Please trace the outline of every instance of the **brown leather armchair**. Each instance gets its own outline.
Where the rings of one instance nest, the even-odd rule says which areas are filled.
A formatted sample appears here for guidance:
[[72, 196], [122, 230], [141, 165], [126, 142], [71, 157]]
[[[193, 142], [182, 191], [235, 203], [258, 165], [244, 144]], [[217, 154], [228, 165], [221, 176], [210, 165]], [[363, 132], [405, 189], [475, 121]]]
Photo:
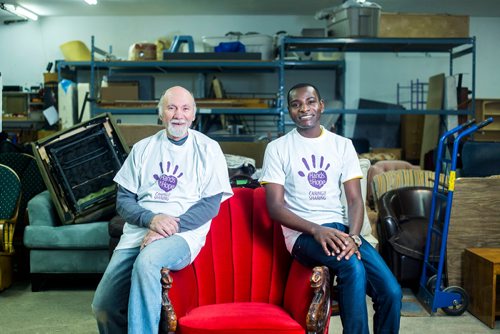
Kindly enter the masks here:
[[[432, 198], [432, 188], [426, 187], [405, 187], [387, 191], [380, 199], [378, 204], [379, 210], [379, 221], [377, 225], [380, 245], [379, 251], [398, 281], [404, 286], [417, 287], [421, 273], [427, 236], [427, 230]], [[446, 201], [437, 200], [436, 218], [442, 221], [445, 211]], [[430, 261], [438, 260], [436, 254], [431, 250]]]

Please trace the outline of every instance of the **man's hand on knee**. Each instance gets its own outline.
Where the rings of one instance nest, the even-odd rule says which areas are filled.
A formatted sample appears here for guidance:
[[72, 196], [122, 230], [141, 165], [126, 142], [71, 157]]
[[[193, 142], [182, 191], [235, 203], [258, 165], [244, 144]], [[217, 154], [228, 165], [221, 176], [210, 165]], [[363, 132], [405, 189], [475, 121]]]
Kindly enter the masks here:
[[161, 239], [165, 238], [165, 237], [154, 231], [150, 230], [148, 232], [143, 239], [141, 243], [140, 250], [144, 249], [146, 246], [155, 241]]
[[346, 239], [349, 238], [349, 235], [339, 230], [333, 228], [325, 227], [318, 225], [318, 227], [314, 229], [313, 235], [316, 241], [320, 243], [326, 255], [331, 256], [339, 256], [340, 253], [346, 249], [347, 245]]
[[158, 214], [153, 217], [149, 226], [149, 229], [159, 234], [164, 237], [171, 236], [179, 231], [179, 224], [180, 218], [174, 217], [164, 214]]

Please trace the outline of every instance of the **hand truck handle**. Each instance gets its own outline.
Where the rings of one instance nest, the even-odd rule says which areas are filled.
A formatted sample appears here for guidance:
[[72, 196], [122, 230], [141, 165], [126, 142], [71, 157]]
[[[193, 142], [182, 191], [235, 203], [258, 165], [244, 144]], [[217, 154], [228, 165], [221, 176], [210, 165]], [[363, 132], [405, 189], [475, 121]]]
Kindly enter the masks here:
[[462, 129], [468, 127], [476, 122], [476, 119], [474, 118], [472, 119], [471, 119], [461, 125], [461, 127]]
[[490, 117], [477, 124], [477, 129], [479, 129], [486, 126], [491, 123], [493, 122], [493, 118], [491, 117]]

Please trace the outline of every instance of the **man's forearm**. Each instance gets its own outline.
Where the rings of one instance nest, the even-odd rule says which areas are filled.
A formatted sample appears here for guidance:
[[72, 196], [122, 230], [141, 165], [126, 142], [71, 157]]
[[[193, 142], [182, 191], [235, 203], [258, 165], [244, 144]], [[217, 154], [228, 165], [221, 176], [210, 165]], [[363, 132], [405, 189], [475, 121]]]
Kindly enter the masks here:
[[[220, 206], [220, 202], [222, 197], [222, 193], [202, 199], [191, 207], [187, 212], [179, 216], [180, 220], [180, 232], [193, 230], [203, 225], [217, 215]], [[119, 185], [117, 196], [117, 211], [119, 215], [131, 224], [148, 228], [151, 221], [155, 215], [155, 214], [139, 205], [137, 201], [137, 195], [120, 186]]]
[[299, 216], [283, 206], [278, 205], [276, 206], [268, 206], [268, 210], [271, 218], [280, 222], [284, 226], [297, 231], [312, 235], [314, 233], [314, 229], [318, 227], [319, 225], [313, 223]]
[[222, 197], [222, 193], [209, 197], [203, 198], [191, 207], [183, 214], [179, 216], [180, 220], [180, 232], [183, 232], [196, 229], [206, 223], [214, 217], [216, 216], [219, 210]]
[[363, 225], [364, 217], [364, 202], [359, 197], [347, 204], [348, 215], [349, 233], [352, 234], [359, 235], [361, 231]]

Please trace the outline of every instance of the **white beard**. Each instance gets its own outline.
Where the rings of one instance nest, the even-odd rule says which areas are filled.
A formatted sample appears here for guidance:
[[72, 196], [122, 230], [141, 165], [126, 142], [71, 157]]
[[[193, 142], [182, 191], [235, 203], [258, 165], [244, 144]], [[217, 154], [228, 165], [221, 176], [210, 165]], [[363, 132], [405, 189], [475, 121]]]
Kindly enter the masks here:
[[172, 121], [168, 123], [167, 129], [167, 133], [173, 137], [177, 138], [184, 137], [187, 133], [189, 127], [189, 123], [184, 123], [180, 124], [178, 123], [173, 123]]

